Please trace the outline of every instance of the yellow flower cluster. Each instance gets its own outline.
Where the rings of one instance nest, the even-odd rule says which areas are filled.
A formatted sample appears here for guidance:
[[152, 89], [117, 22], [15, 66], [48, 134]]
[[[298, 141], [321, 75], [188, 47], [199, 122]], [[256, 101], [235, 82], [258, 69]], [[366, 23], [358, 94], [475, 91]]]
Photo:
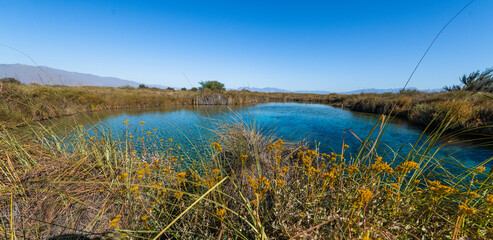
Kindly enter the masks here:
[[217, 152], [221, 152], [222, 150], [222, 148], [220, 144], [216, 142], [212, 142], [214, 143], [211, 143], [211, 145], [216, 151]]
[[435, 194], [440, 195], [453, 193], [454, 189], [450, 187], [443, 185], [438, 181], [432, 181], [428, 180], [429, 186], [430, 191]]
[[461, 212], [466, 215], [468, 216], [473, 215], [478, 213], [478, 210], [475, 209], [467, 206], [468, 205], [463, 204], [459, 204], [459, 208], [460, 212]]
[[368, 189], [361, 189], [363, 190], [358, 190], [359, 195], [357, 204], [361, 207], [365, 205], [370, 202], [371, 198], [373, 198], [373, 193]]
[[298, 152], [298, 157], [301, 158], [305, 167], [310, 168], [313, 161], [318, 155], [318, 152], [313, 150], [305, 150], [307, 151], [302, 151]]
[[184, 193], [182, 192], [176, 192], [174, 195], [174, 197], [178, 199], [179, 200], [180, 200]]
[[123, 181], [128, 177], [128, 173], [123, 172], [118, 178], [119, 179]]
[[490, 204], [490, 207], [493, 207], [493, 194], [488, 194], [486, 197], [486, 202], [489, 206]]
[[484, 166], [480, 166], [476, 168], [475, 171], [476, 171], [480, 173], [485, 171], [486, 169]]
[[119, 222], [122, 216], [121, 215], [117, 215], [114, 219], [110, 221], [110, 227], [113, 227], [118, 228], [119, 226]]
[[223, 221], [225, 213], [226, 213], [226, 209], [222, 208], [224, 209], [221, 209], [216, 211], [216, 215], [218, 216], [221, 221]]
[[358, 167], [354, 165], [353, 165], [349, 167], [345, 170], [351, 175], [352, 175], [352, 174], [360, 171]]
[[247, 175], [249, 183], [253, 190], [253, 192], [263, 200], [265, 196], [265, 194], [271, 189], [270, 180], [265, 177], [259, 177], [257, 178], [251, 177]]
[[248, 155], [240, 155], [240, 157], [242, 161], [242, 162], [246, 161], [246, 160], [248, 157]]
[[271, 151], [274, 150], [282, 151], [285, 149], [282, 147], [284, 144], [284, 143], [282, 139], [279, 139], [279, 140], [275, 142], [268, 146], [267, 145], [267, 150]]
[[419, 164], [413, 161], [407, 161], [398, 165], [395, 169], [395, 170], [399, 172], [403, 172], [405, 173], [411, 170], [418, 168]]
[[372, 166], [371, 164], [371, 169], [376, 171], [379, 172], [393, 173], [394, 171], [388, 164], [387, 162], [383, 162], [382, 159], [382, 157], [377, 157], [375, 160], [375, 162]]

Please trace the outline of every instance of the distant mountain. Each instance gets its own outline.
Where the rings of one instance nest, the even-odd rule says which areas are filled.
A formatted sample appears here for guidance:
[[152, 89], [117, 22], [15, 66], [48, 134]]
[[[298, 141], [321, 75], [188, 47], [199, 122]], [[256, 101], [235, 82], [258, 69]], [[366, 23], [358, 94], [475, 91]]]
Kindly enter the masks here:
[[315, 91], [305, 90], [301, 90], [299, 91], [295, 91], [292, 93], [300, 93], [315, 94], [326, 95], [331, 93], [333, 92], [325, 91]]
[[[385, 93], [399, 93], [402, 89], [403, 88], [385, 89], [378, 89], [373, 88], [369, 89], [364, 89], [351, 91], [345, 92], [341, 92], [338, 94], [352, 94], [371, 93], [376, 93], [380, 94]], [[443, 90], [441, 89], [429, 89], [423, 90], [425, 89], [418, 90], [417, 88], [413, 87], [408, 87], [410, 88], [406, 88], [406, 90], [410, 90], [412, 91], [416, 90], [426, 92], [439, 92]]]
[[[283, 89], [275, 88], [256, 88], [246, 87], [242, 87], [237, 89], [238, 90], [248, 90], [254, 92], [267, 92], [271, 93], [275, 92], [282, 93], [304, 93], [319, 94], [324, 95], [332, 93], [345, 94], [350, 94], [373, 93], [397, 93], [403, 88], [385, 89], [377, 89], [373, 88], [369, 89], [363, 89], [345, 92], [335, 92], [316, 90], [307, 90], [291, 91]], [[428, 90], [422, 90], [420, 91], [431, 92], [438, 92], [442, 90], [440, 89], [430, 89]], [[409, 90], [417, 90], [416, 88], [412, 87], [408, 88], [405, 89]]]
[[[85, 86], [117, 87], [126, 86], [138, 87], [141, 83], [112, 77], [104, 77], [88, 74], [67, 71], [41, 66], [40, 67], [20, 64], [0, 64], [0, 78], [9, 77], [15, 78], [24, 84], [29, 84], [33, 83], [47, 85]], [[151, 87], [165, 88], [164, 86], [152, 85]]]
[[[353, 94], [370, 93], [380, 93], [378, 94], [385, 93], [398, 93], [403, 88], [385, 89], [379, 89], [371, 88], [369, 89], [363, 89], [351, 91], [346, 92], [342, 92], [339, 94]], [[415, 88], [406, 88], [409, 90], [418, 90]]]
[[245, 87], [241, 87], [237, 89], [235, 89], [239, 91], [243, 90], [247, 90], [253, 92], [257, 92], [274, 93], [287, 93], [292, 92], [284, 89], [274, 88], [267, 87], [265, 88], [261, 88]]

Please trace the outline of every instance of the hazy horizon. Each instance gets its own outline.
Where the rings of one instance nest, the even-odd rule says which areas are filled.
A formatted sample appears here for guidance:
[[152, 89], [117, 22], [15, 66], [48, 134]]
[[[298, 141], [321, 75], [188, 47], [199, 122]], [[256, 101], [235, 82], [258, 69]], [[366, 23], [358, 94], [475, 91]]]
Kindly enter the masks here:
[[[0, 17], [4, 34], [0, 40], [0, 63], [35, 65], [29, 56], [39, 65], [62, 70], [112, 77], [155, 85], [191, 87], [204, 80], [219, 80], [229, 88], [250, 87], [260, 88], [271, 87], [292, 91], [311, 90], [341, 92], [368, 88], [386, 89], [403, 87], [414, 67], [429, 44], [444, 25], [470, 1], [431, 2], [427, 1], [398, 2], [392, 1], [373, 2], [357, 1], [334, 3], [315, 1], [296, 3], [291, 1], [273, 2], [222, 2], [182, 1], [178, 2], [142, 1], [7, 1], [2, 2]], [[492, 22], [490, 18], [491, 1], [473, 1], [447, 28], [437, 40], [409, 85], [420, 89], [437, 89], [447, 85], [457, 84], [460, 75], [492, 67], [493, 41]], [[10, 47], [26, 53], [28, 57]]]

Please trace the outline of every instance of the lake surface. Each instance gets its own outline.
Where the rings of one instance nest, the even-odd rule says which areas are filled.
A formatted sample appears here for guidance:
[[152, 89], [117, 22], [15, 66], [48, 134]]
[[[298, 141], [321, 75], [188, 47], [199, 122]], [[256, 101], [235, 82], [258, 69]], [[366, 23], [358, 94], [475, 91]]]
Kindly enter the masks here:
[[[307, 140], [312, 142], [316, 141], [322, 152], [340, 152], [343, 141], [350, 146], [347, 151], [354, 154], [360, 144], [358, 139], [352, 134], [345, 130], [351, 130], [360, 138], [364, 140], [378, 120], [380, 115], [354, 112], [319, 104], [279, 103], [269, 103], [252, 106], [229, 108], [225, 106], [211, 106], [173, 107], [161, 109], [110, 111], [98, 113], [86, 118], [77, 117], [78, 121], [89, 128], [100, 126], [109, 127], [114, 135], [124, 136], [124, 131], [128, 128], [137, 135], [150, 131], [155, 138], [162, 139], [173, 138], [183, 149], [187, 149], [193, 144], [199, 144], [206, 141], [210, 141], [214, 134], [209, 129], [214, 128], [214, 124], [240, 117], [249, 121], [253, 121], [264, 130], [286, 140], [293, 141]], [[460, 144], [441, 146], [436, 158], [459, 159], [464, 165], [473, 166], [492, 157], [493, 149], [489, 148], [479, 148], [472, 145]], [[404, 145], [406, 149], [410, 149], [410, 144], [414, 144], [421, 134], [421, 130], [410, 125], [403, 121], [394, 121], [387, 127], [381, 142], [396, 150]], [[123, 124], [125, 120], [129, 120], [128, 124]], [[142, 120], [146, 124], [139, 124]], [[74, 121], [65, 119], [65, 122]], [[387, 151], [389, 147], [382, 148]]]

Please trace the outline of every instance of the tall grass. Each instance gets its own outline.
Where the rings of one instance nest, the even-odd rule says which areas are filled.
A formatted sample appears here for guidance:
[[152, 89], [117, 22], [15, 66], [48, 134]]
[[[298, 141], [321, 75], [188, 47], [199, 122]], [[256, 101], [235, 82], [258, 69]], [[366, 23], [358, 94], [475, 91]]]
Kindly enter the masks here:
[[[251, 119], [238, 117], [231, 121], [221, 123], [215, 128], [211, 146], [195, 146], [201, 156], [190, 156], [174, 139], [158, 139], [155, 130], [147, 132], [143, 130], [144, 121], [139, 123], [123, 122], [128, 129], [120, 136], [103, 127], [90, 130], [80, 127], [65, 135], [56, 134], [49, 129], [37, 130], [28, 137], [21, 137], [4, 128], [0, 133], [1, 162], [0, 187], [0, 239], [28, 239], [53, 238], [62, 236], [145, 239], [347, 239], [393, 239], [397, 238], [440, 239], [487, 239], [493, 237], [493, 213], [492, 170], [484, 168], [492, 158], [471, 168], [457, 163], [446, 162], [435, 157], [439, 137], [457, 121], [450, 107], [444, 109], [445, 120], [441, 120], [427, 139], [412, 144], [411, 150], [389, 149], [381, 143], [389, 118], [382, 116], [366, 138], [358, 136], [362, 143], [358, 146], [348, 146], [342, 143], [339, 152], [322, 153], [315, 147], [302, 143], [286, 142], [263, 130]], [[348, 148], [358, 148], [358, 154], [350, 155], [346, 153]], [[138, 130], [133, 132], [130, 124], [138, 126]], [[448, 167], [455, 163], [454, 172]]]

